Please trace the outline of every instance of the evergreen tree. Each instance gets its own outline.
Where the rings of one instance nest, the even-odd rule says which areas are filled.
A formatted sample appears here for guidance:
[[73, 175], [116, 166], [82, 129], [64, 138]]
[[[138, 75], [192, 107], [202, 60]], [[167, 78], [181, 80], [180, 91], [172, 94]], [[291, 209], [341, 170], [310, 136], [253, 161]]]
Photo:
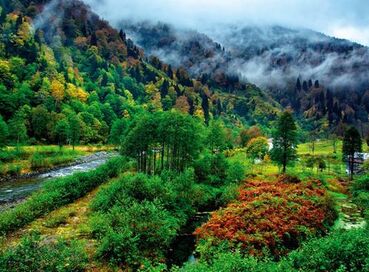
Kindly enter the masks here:
[[120, 37], [123, 42], [127, 41], [126, 40], [126, 34], [122, 31], [124, 30], [120, 29], [119, 34]]
[[303, 81], [302, 89], [306, 92], [308, 91], [308, 85], [306, 81]]
[[300, 78], [298, 78], [297, 81], [296, 85], [296, 89], [299, 91], [301, 91], [302, 88]]
[[362, 140], [360, 134], [356, 128], [354, 127], [350, 127], [345, 133], [344, 135], [342, 151], [343, 155], [343, 159], [347, 161], [349, 165], [350, 179], [352, 179], [353, 178], [355, 162], [355, 153], [363, 151], [362, 150]]
[[278, 120], [276, 129], [273, 136], [273, 147], [271, 151], [271, 156], [272, 160], [283, 167], [283, 173], [285, 173], [287, 165], [291, 162], [295, 160], [297, 156], [296, 152], [297, 142], [297, 129], [291, 112], [285, 111]]
[[310, 78], [308, 82], [308, 86], [310, 89], [313, 85], [312, 81]]
[[320, 84], [318, 80], [316, 80], [314, 84], [315, 89], [316, 88], [319, 88], [320, 86]]

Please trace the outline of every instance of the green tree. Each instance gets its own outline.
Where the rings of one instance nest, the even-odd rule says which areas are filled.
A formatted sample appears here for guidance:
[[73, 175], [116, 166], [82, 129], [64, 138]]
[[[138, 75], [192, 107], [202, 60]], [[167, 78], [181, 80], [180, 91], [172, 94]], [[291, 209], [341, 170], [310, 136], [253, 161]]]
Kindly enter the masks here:
[[351, 127], [345, 131], [343, 142], [342, 151], [343, 155], [343, 159], [348, 162], [349, 166], [350, 179], [352, 179], [353, 178], [355, 162], [355, 153], [363, 151], [362, 150], [362, 140], [360, 134], [356, 128], [355, 127]]
[[158, 169], [167, 169], [179, 171], [183, 171], [187, 165], [196, 159], [202, 148], [201, 127], [196, 119], [188, 115], [174, 111], [172, 112], [162, 112], [137, 116], [129, 128], [129, 132], [126, 136], [122, 144], [123, 153], [128, 156], [137, 159], [137, 166], [140, 172], [153, 173]]
[[9, 132], [11, 140], [18, 145], [19, 144], [23, 144], [28, 138], [26, 123], [26, 115], [23, 110], [18, 110], [14, 115], [9, 121]]
[[81, 136], [81, 122], [77, 115], [76, 114], [72, 114], [69, 118], [69, 126], [68, 137], [73, 148], [73, 150], [75, 149], [75, 145], [78, 144]]
[[263, 159], [266, 154], [268, 153], [269, 147], [268, 143], [268, 139], [264, 137], [258, 137], [250, 140], [247, 145], [246, 150], [247, 155], [254, 160], [257, 159]]
[[111, 129], [110, 136], [110, 142], [115, 145], [120, 145], [121, 143], [122, 136], [123, 136], [127, 128], [127, 121], [124, 119], [117, 119], [113, 124]]
[[31, 121], [33, 133], [37, 140], [47, 139], [47, 127], [49, 120], [49, 113], [45, 107], [42, 105], [32, 109], [32, 113]]
[[287, 165], [292, 161], [296, 160], [297, 156], [296, 150], [297, 144], [297, 130], [296, 125], [291, 112], [285, 111], [280, 117], [277, 122], [276, 129], [273, 135], [273, 147], [271, 151], [271, 157], [273, 161], [282, 166], [283, 173], [285, 173]]
[[67, 143], [69, 130], [70, 130], [68, 121], [65, 119], [60, 119], [56, 124], [54, 130], [55, 130], [54, 132], [56, 136], [56, 140], [60, 148], [60, 149]]
[[8, 127], [6, 123], [3, 119], [1, 115], [0, 116], [0, 148], [2, 148], [6, 146], [9, 134]]
[[209, 125], [208, 130], [207, 137], [207, 141], [209, 149], [213, 152], [219, 152], [223, 151], [226, 147], [227, 145], [226, 136], [227, 136], [223, 122], [219, 120], [212, 120]]

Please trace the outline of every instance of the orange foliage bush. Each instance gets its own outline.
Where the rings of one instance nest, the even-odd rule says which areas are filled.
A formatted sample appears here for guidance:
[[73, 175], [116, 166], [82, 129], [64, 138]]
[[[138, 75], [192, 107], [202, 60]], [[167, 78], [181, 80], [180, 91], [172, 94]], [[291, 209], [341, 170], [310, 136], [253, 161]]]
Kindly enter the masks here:
[[199, 239], [211, 239], [215, 243], [226, 240], [230, 242], [231, 246], [235, 246], [240, 245], [242, 249], [251, 254], [256, 255], [262, 255], [263, 249], [269, 249], [273, 255], [278, 256], [286, 254], [289, 250], [297, 247], [301, 240], [312, 234], [321, 235], [326, 232], [329, 224], [333, 223], [335, 216], [333, 209], [330, 204], [329, 197], [319, 181], [312, 181], [305, 183], [291, 184], [279, 180], [274, 182], [266, 181], [248, 181], [240, 190], [240, 195], [238, 201], [230, 204], [225, 208], [213, 214], [210, 220], [195, 231]]

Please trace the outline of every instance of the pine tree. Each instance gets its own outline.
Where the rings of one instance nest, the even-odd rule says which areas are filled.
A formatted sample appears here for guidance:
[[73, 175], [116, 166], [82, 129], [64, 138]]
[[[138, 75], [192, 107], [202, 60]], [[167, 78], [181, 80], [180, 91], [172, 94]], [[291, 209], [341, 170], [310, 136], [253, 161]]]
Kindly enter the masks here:
[[125, 42], [126, 40], [126, 35], [123, 31], [122, 28], [119, 33], [119, 35], [122, 41]]
[[296, 89], [299, 91], [301, 91], [302, 88], [300, 78], [298, 78], [297, 81], [296, 85]]
[[281, 116], [278, 121], [276, 130], [274, 133], [273, 143], [273, 147], [271, 151], [271, 156], [272, 160], [283, 167], [283, 173], [285, 173], [287, 165], [291, 162], [295, 160], [297, 156], [296, 152], [297, 142], [297, 129], [291, 112], [285, 111]]
[[318, 80], [316, 80], [314, 84], [315, 89], [316, 88], [319, 88], [320, 86], [320, 84]]
[[355, 158], [355, 153], [363, 151], [362, 150], [362, 140], [360, 134], [356, 128], [354, 127], [350, 127], [345, 133], [344, 135], [342, 151], [344, 160], [348, 161], [350, 174], [350, 179], [352, 180], [354, 172]]
[[306, 92], [308, 91], [308, 85], [306, 81], [303, 81], [302, 89]]

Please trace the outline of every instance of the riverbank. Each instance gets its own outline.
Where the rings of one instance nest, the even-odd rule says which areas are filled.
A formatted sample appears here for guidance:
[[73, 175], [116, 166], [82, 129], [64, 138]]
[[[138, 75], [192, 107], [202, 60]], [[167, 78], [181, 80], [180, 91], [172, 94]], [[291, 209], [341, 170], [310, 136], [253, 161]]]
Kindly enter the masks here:
[[117, 153], [113, 152], [104, 152], [98, 152], [94, 154], [81, 157], [74, 162], [66, 166], [60, 167], [56, 167], [47, 171], [39, 172], [31, 174], [26, 174], [19, 178], [12, 179], [6, 182], [0, 183], [0, 211], [16, 206], [23, 202], [31, 193], [39, 189], [43, 183], [45, 181], [51, 178], [65, 177], [73, 174], [77, 172], [85, 172], [96, 168], [103, 164], [112, 157], [117, 156]]
[[26, 178], [30, 178], [37, 175], [57, 168], [64, 167], [77, 163], [76, 158], [80, 159], [86, 156], [92, 155], [97, 152], [108, 151], [114, 150], [112, 146], [79, 146], [74, 149], [70, 146], [66, 146], [61, 149], [57, 146], [23, 146], [21, 147], [8, 147], [0, 151], [0, 183], [8, 181], [12, 179]]

